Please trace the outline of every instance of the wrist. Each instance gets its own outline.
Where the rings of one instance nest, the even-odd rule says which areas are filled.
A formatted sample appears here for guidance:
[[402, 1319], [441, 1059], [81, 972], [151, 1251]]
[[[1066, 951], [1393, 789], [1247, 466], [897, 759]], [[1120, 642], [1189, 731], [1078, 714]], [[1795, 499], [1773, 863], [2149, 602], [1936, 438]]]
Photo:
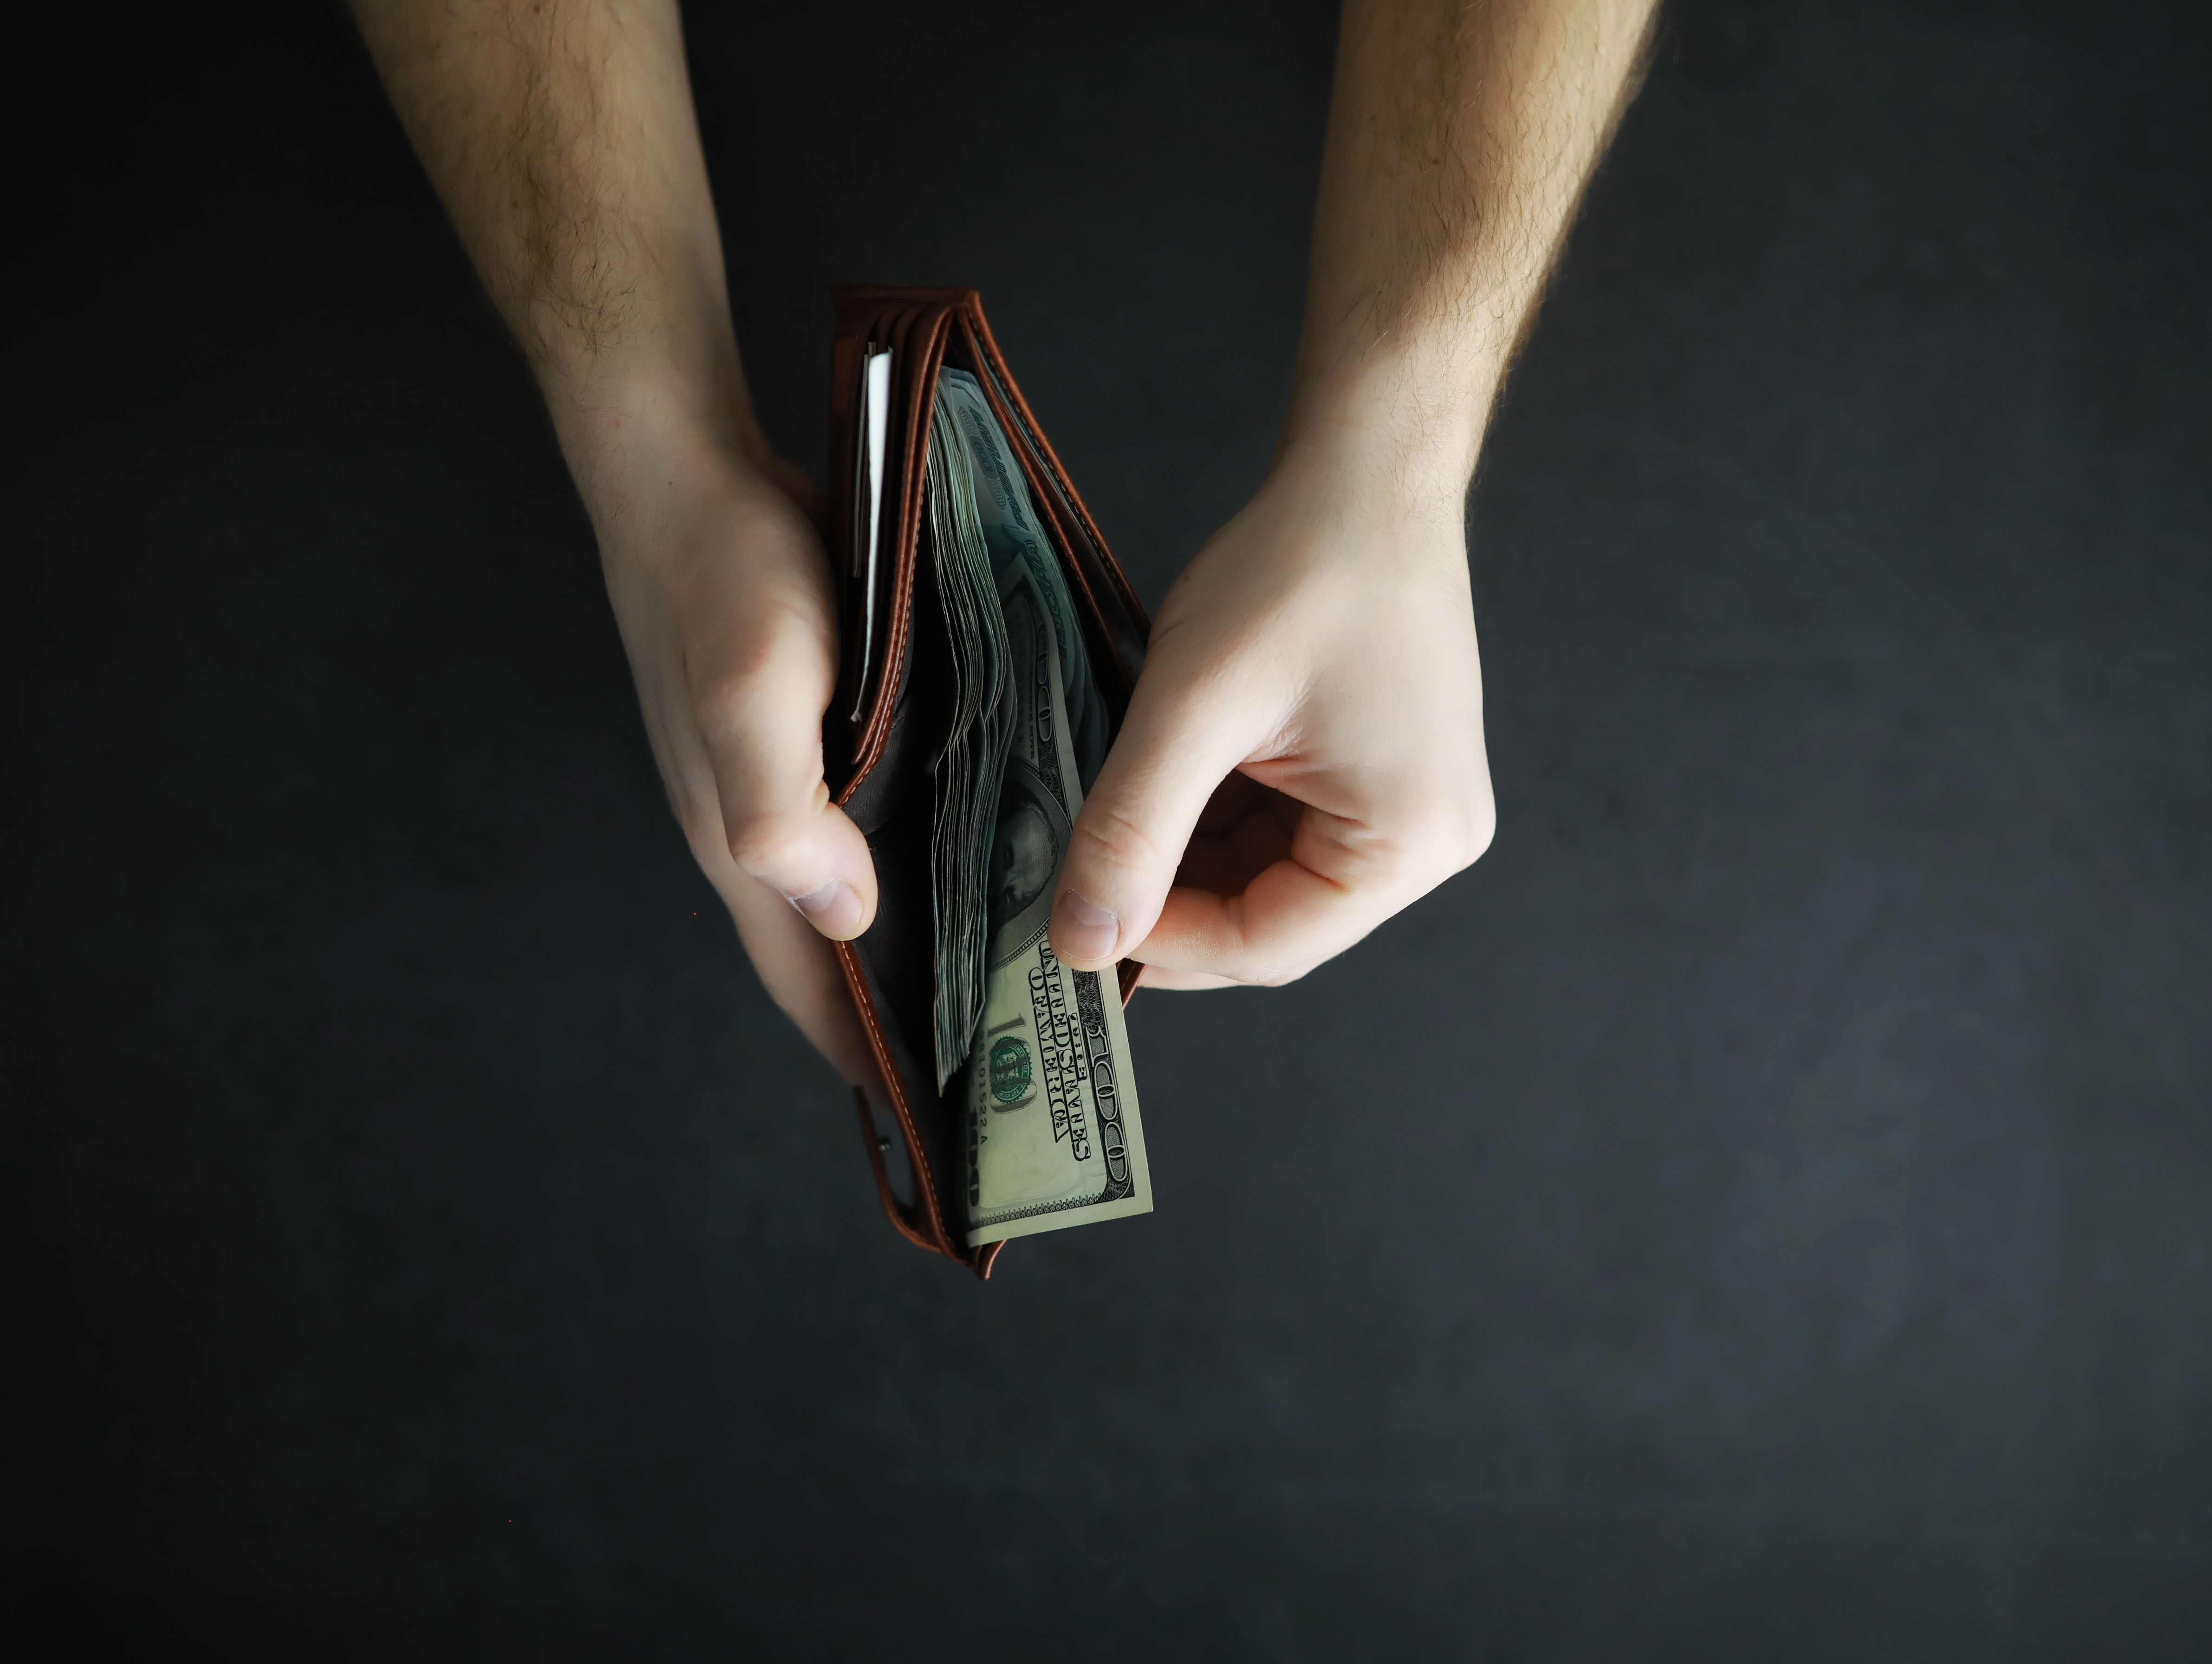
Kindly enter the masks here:
[[617, 303], [587, 314], [558, 303], [550, 289], [532, 301], [528, 327], [520, 331], [566, 457], [588, 497], [600, 476], [617, 478], [641, 460], [650, 468], [655, 453], [716, 449], [746, 457], [764, 468], [771, 453], [752, 411], [717, 258], [701, 254], [696, 236], [639, 264], [639, 284]]
[[773, 459], [772, 449], [753, 413], [732, 350], [726, 373], [720, 375], [665, 364], [598, 360], [585, 372], [539, 375], [558, 439], [587, 511], [611, 549], [614, 524], [629, 517], [642, 501], [665, 501], [668, 493], [708, 477], [726, 478], [731, 470], [765, 477]]
[[1357, 354], [1304, 354], [1272, 471], [1313, 474], [1395, 516], [1443, 514], [1459, 519], [1496, 392], [1498, 371], [1476, 355], [1394, 343]]

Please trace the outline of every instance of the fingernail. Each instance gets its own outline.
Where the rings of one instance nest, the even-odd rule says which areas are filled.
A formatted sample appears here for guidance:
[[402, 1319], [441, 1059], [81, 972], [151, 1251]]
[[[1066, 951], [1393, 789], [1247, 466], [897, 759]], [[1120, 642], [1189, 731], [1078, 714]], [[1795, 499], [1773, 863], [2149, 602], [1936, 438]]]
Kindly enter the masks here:
[[856, 893], [844, 882], [833, 879], [807, 894], [788, 897], [793, 906], [823, 934], [840, 939], [857, 930], [862, 919], [862, 908]]
[[1053, 941], [1063, 956], [1072, 961], [1102, 962], [1112, 959], [1118, 943], [1119, 924], [1116, 914], [1096, 904], [1073, 889], [1064, 890], [1059, 898], [1051, 929]]

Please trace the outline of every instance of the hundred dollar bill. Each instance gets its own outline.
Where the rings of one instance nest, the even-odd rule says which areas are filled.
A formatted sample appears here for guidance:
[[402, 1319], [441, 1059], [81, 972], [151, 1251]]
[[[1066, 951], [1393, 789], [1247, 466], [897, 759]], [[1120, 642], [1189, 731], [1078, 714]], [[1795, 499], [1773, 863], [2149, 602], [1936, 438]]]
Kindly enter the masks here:
[[1075, 756], [1079, 789], [1086, 793], [1096, 778], [1108, 749], [1108, 718], [1060, 562], [1035, 517], [1024, 475], [976, 380], [965, 370], [948, 369], [940, 377], [937, 404], [968, 440], [966, 460], [972, 471], [974, 504], [993, 571], [1003, 594], [1010, 569], [1026, 568], [1052, 622], [1067, 720], [1065, 728]]
[[934, 1041], [938, 1086], [940, 1091], [968, 1057], [985, 993], [986, 875], [1001, 780], [1011, 742], [1012, 703], [1006, 688], [1008, 653], [997, 584], [975, 498], [975, 470], [964, 430], [940, 398], [933, 410], [927, 465], [933, 563], [951, 647], [953, 714], [945, 744], [933, 760], [934, 816], [931, 841], [935, 957]]
[[1056, 878], [1088, 779], [1103, 750], [1104, 722], [1065, 580], [1030, 507], [1022, 474], [979, 388], [963, 372], [945, 372], [938, 398], [966, 437], [1004, 626], [1012, 748], [1005, 763], [988, 859], [985, 1000], [965, 1072], [968, 1242], [973, 1245], [1151, 1211], [1153, 1205], [1127, 1035], [1114, 974], [1070, 970], [1053, 955], [1047, 933]]

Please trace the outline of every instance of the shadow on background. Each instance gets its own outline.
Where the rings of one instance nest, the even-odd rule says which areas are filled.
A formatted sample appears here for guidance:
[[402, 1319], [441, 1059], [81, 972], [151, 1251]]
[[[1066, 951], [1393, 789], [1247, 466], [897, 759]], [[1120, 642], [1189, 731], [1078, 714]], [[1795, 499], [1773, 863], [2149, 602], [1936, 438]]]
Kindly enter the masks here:
[[[6, 564], [6, 1162], [20, 1378], [8, 1622], [44, 1655], [1689, 1659], [2205, 1658], [2212, 1647], [2212, 492], [2208, 492], [2208, 30], [2198, 9], [1686, 3], [1597, 188], [1494, 437], [1470, 519], [1502, 828], [1489, 857], [1340, 962], [1277, 993], [1140, 998], [1132, 1015], [1161, 1208], [1150, 1220], [1017, 1245], [988, 1288], [907, 1248], [883, 1224], [842, 1094], [762, 995], [661, 802], [580, 514], [543, 421], [336, 7], [82, 13], [17, 60]], [[1287, 380], [1331, 46], [1325, 5], [751, 9], [694, 2], [694, 59], [755, 392], [779, 442], [819, 470], [830, 276], [971, 282], [1107, 532], [1151, 598], [1261, 477]]]

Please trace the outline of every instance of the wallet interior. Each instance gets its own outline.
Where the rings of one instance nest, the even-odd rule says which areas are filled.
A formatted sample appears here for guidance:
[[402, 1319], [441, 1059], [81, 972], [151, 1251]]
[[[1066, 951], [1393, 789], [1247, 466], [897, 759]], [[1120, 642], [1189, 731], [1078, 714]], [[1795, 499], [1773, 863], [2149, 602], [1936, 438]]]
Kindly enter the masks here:
[[[836, 288], [837, 334], [832, 365], [830, 554], [838, 580], [844, 677], [825, 720], [824, 761], [832, 794], [869, 840], [880, 890], [876, 919], [863, 937], [839, 946], [839, 960], [893, 1101], [860, 1106], [863, 1127], [884, 1210], [903, 1236], [988, 1275], [1002, 1243], [966, 1247], [959, 1075], [939, 1093], [930, 1060], [935, 960], [930, 849], [933, 815], [932, 765], [951, 723], [952, 651], [928, 542], [925, 451], [939, 375], [947, 367], [974, 373], [1021, 463], [1038, 519], [1067, 577], [1112, 733], [1117, 732], [1142, 663], [1149, 621], [1012, 380], [972, 289]], [[865, 385], [871, 357], [890, 353], [878, 498], [872, 481]], [[1133, 989], [1138, 966], [1120, 967], [1124, 1001]]]

